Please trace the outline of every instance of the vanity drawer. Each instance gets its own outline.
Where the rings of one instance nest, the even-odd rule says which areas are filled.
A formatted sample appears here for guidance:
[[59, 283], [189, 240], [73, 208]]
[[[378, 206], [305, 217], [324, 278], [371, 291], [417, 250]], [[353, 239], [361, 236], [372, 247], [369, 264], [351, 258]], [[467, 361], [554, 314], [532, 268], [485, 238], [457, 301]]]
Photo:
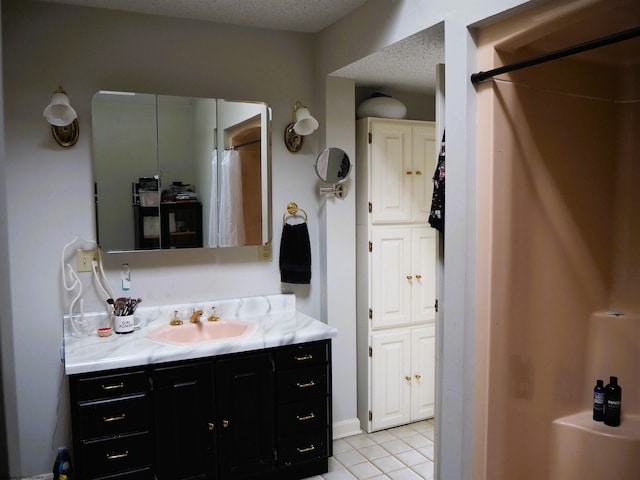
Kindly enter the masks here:
[[279, 442], [278, 460], [281, 466], [289, 466], [316, 459], [326, 457], [328, 453], [327, 446], [328, 437], [326, 428], [315, 431], [289, 437]]
[[327, 395], [328, 387], [328, 368], [325, 364], [321, 366], [309, 368], [291, 370], [277, 373], [278, 391], [279, 395], [278, 402], [281, 403], [299, 401], [319, 397], [323, 397]]
[[310, 366], [323, 364], [328, 362], [328, 344], [325, 342], [315, 342], [305, 344], [297, 345], [279, 350], [275, 352], [276, 369], [282, 370]]
[[147, 394], [142, 393], [135, 395], [113, 399], [85, 402], [80, 402], [78, 408], [79, 418], [78, 427], [80, 438], [84, 440], [120, 434], [149, 430], [152, 422], [150, 401]]
[[149, 382], [147, 373], [143, 370], [124, 373], [77, 378], [77, 400], [82, 401], [128, 395], [136, 393], [146, 392], [149, 388]]
[[316, 399], [282, 405], [278, 408], [278, 431], [290, 434], [295, 434], [321, 428], [327, 428], [328, 416], [328, 397], [322, 397]]
[[153, 440], [149, 432], [144, 432], [100, 440], [82, 442], [82, 450], [84, 470], [81, 476], [88, 477], [103, 475], [137, 469], [141, 469], [152, 464], [153, 460]]

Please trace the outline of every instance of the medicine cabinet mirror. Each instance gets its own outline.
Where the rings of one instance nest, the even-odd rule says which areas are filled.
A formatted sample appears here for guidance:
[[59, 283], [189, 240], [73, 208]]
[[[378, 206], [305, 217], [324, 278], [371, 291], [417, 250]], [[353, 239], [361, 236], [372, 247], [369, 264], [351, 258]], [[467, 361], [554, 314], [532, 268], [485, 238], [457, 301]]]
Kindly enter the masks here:
[[257, 102], [238, 102], [219, 99], [174, 96], [140, 93], [100, 91], [92, 99], [93, 157], [97, 237], [102, 250], [112, 253], [130, 251], [176, 248], [212, 248], [267, 244], [271, 239], [270, 156], [271, 110], [266, 104]]

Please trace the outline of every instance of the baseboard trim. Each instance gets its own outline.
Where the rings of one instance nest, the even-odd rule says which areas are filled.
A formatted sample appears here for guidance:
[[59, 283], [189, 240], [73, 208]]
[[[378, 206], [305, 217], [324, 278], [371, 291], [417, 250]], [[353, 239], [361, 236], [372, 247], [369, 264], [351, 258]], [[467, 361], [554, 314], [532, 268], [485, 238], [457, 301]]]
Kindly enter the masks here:
[[360, 426], [359, 418], [354, 418], [333, 423], [333, 440], [338, 439], [359, 434], [362, 433]]

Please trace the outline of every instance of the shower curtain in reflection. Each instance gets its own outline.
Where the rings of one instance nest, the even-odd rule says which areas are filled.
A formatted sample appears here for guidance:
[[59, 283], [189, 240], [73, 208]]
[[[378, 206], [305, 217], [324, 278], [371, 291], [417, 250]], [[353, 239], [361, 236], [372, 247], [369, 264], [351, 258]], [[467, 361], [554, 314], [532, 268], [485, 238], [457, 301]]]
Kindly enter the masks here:
[[211, 248], [218, 246], [218, 218], [217, 214], [218, 208], [218, 165], [217, 150], [213, 150], [211, 156], [210, 185], [210, 192], [208, 216], [208, 229], [207, 246]]
[[220, 190], [219, 201], [219, 247], [229, 246], [244, 245], [245, 241], [245, 235], [243, 213], [242, 182], [240, 156], [238, 151], [234, 149], [224, 151], [220, 167], [219, 190]]

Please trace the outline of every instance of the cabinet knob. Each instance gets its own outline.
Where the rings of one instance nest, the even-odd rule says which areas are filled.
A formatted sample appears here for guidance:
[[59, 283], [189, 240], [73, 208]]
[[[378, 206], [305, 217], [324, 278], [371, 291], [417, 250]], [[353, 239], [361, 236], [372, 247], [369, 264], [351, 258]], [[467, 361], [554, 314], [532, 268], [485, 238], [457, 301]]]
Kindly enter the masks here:
[[225, 419], [225, 420], [222, 421], [223, 428], [227, 428], [229, 425], [229, 421]]
[[411, 376], [407, 376], [404, 378], [408, 381], [411, 381]]
[[407, 171], [406, 173], [407, 175], [411, 175], [414, 173], [411, 171]]
[[413, 277], [411, 275], [407, 275], [407, 280], [411, 281]]
[[419, 280], [423, 277], [419, 274], [417, 274], [416, 277], [417, 280]]
[[415, 377], [418, 381], [419, 380], [421, 379], [421, 375], [417, 374], [416, 373]]
[[420, 171], [416, 171], [416, 175], [422, 175], [422, 172]]
[[208, 425], [208, 429], [209, 431], [213, 431], [215, 426], [213, 422], [209, 422]]

